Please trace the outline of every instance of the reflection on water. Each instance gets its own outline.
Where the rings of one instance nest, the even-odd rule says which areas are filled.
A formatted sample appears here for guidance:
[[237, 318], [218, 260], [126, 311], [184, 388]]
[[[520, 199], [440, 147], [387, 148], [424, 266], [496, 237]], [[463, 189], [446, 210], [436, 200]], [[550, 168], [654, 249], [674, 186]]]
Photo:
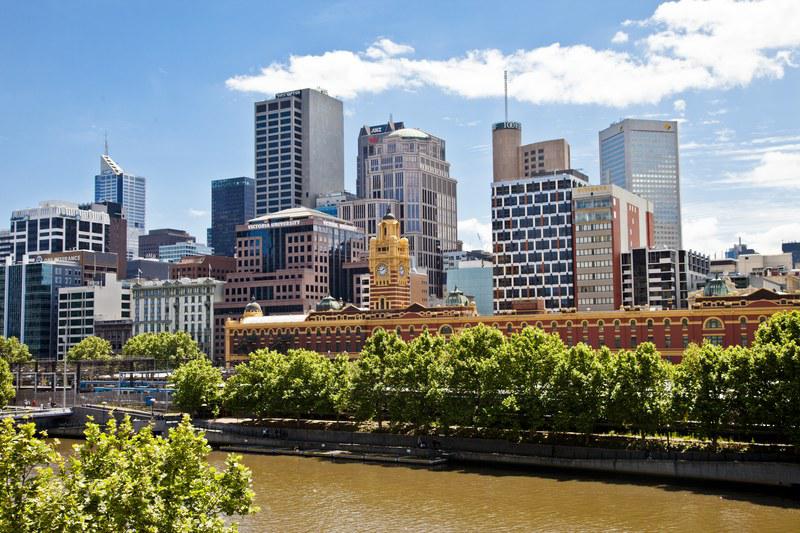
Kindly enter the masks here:
[[[260, 513], [240, 519], [240, 532], [268, 531], [291, 532], [324, 531], [586, 531], [800, 531], [800, 502], [781, 496], [694, 486], [680, 486], [624, 479], [481, 468], [432, 471], [425, 469], [344, 462], [337, 463], [313, 458], [247, 455], [242, 459], [252, 470]], [[221, 466], [226, 453], [213, 452], [212, 461]], [[62, 451], [69, 451], [70, 441], [61, 444]]]

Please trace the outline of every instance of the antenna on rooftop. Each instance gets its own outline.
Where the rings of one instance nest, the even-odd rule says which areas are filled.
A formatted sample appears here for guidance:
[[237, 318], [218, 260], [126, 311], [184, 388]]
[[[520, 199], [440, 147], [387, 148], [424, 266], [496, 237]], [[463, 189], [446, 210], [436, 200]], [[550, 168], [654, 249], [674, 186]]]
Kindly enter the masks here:
[[106, 130], [104, 133], [104, 153], [107, 157], [109, 154], [108, 145], [107, 132]]
[[505, 118], [505, 122], [508, 122], [508, 71], [504, 69], [504, 96]]

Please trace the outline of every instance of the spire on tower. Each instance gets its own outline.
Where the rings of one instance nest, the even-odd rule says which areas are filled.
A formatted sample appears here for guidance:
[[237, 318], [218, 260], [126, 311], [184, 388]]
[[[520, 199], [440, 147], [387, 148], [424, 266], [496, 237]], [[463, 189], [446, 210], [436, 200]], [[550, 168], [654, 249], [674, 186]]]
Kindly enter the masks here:
[[104, 136], [104, 155], [108, 156], [109, 154], [108, 144], [107, 131], [105, 131]]
[[504, 69], [504, 96], [505, 118], [505, 122], [508, 123], [508, 71]]

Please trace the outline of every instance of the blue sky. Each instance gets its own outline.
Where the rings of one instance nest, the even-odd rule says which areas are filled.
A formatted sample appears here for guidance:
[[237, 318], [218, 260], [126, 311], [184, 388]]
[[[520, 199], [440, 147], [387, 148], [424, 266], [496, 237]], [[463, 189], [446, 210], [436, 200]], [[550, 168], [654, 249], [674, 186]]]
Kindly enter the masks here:
[[307, 86], [322, 87], [345, 100], [345, 187], [354, 190], [355, 137], [361, 124], [383, 123], [389, 116], [447, 139], [451, 174], [459, 180], [460, 237], [470, 246], [489, 241], [489, 183], [491, 179], [491, 123], [502, 119], [502, 69], [510, 69], [510, 118], [523, 122], [523, 142], [565, 137], [572, 146], [573, 164], [598, 182], [597, 132], [621, 117], [651, 117], [680, 119], [684, 244], [717, 255], [739, 235], [762, 252], [778, 251], [781, 240], [800, 239], [800, 1], [770, 0], [757, 4], [713, 0], [709, 3], [607, 2], [402, 2], [402, 6], [371, 2], [2, 2], [0, 9], [0, 179], [4, 186], [0, 204], [0, 227], [13, 209], [30, 207], [45, 199], [90, 200], [106, 130], [112, 156], [126, 171], [148, 177], [148, 227], [185, 227], [204, 241], [209, 219], [210, 179], [253, 174], [252, 102], [276, 91]]

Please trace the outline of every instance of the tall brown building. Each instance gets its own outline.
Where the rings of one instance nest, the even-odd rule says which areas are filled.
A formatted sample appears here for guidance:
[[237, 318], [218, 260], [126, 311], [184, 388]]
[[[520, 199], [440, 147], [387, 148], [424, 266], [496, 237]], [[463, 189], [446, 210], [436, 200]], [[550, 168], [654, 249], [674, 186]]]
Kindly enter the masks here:
[[570, 151], [569, 145], [565, 139], [548, 140], [524, 145], [521, 144], [521, 124], [517, 122], [504, 122], [493, 125], [493, 182], [515, 180], [547, 172], [554, 172], [571, 168]]
[[410, 266], [409, 243], [407, 238], [400, 236], [400, 224], [392, 213], [387, 213], [382, 219], [378, 229], [378, 235], [370, 239], [369, 267], [370, 273], [370, 309], [403, 309], [409, 306], [411, 302]]

